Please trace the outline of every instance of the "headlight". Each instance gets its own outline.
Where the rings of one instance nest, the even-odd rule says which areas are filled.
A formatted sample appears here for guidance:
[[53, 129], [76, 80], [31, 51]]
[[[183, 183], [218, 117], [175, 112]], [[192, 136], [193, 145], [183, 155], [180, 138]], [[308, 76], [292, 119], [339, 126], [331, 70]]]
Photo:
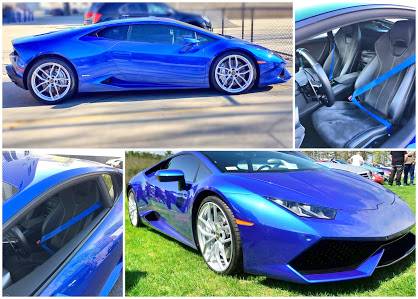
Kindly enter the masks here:
[[281, 206], [287, 209], [297, 215], [301, 217], [313, 218], [326, 219], [330, 220], [334, 219], [337, 213], [337, 210], [330, 208], [323, 207], [305, 204], [292, 201], [285, 200], [269, 197], [267, 199], [272, 201]]

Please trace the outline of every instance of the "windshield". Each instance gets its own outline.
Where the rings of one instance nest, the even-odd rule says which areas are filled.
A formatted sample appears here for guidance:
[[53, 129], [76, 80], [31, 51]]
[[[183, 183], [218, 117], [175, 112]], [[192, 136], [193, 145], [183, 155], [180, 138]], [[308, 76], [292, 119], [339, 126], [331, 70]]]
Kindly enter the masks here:
[[18, 190], [18, 189], [11, 185], [5, 182], [4, 181], [2, 185], [3, 189], [2, 193], [3, 197], [3, 202], [7, 201], [10, 198], [19, 191]]
[[246, 173], [263, 172], [285, 172], [303, 170], [309, 170], [324, 169], [324, 168], [309, 160], [297, 157], [296, 156], [281, 152], [244, 151], [240, 152], [228, 151], [207, 151], [201, 152], [214, 163], [221, 172], [242, 172]]

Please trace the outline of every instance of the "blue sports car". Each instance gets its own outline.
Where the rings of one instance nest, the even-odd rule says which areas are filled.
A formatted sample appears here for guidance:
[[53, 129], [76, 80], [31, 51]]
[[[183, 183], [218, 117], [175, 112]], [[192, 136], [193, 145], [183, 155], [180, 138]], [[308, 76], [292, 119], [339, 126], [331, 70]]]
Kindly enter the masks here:
[[295, 4], [295, 42], [296, 48], [295, 99], [298, 115], [296, 126], [296, 138], [298, 146], [306, 148], [396, 148], [415, 147], [415, 126], [416, 118], [415, 99], [415, 72], [416, 48], [415, 43], [416, 13], [415, 8], [396, 4], [373, 4], [365, 2], [330, 1], [319, 4], [298, 0]]
[[12, 81], [22, 88], [28, 89], [35, 98], [45, 103], [55, 103], [71, 97], [77, 92], [89, 92], [135, 90], [206, 88], [212, 87], [224, 93], [235, 94], [247, 92], [254, 86], [264, 86], [285, 82], [291, 78], [285, 67], [287, 63], [279, 54], [257, 45], [232, 37], [219, 35], [192, 25], [171, 19], [150, 17], [133, 19], [116, 20], [83, 27], [16, 39], [13, 42], [13, 51], [10, 55], [12, 64], [7, 66], [7, 72]]
[[206, 151], [202, 152], [181, 152], [139, 173], [127, 185], [129, 216], [133, 226], [148, 225], [199, 251], [210, 269], [221, 274], [229, 274], [241, 271], [299, 283], [316, 283], [346, 280], [371, 276], [377, 268], [391, 265], [406, 257], [415, 250], [415, 237], [410, 231], [415, 223], [415, 216], [405, 202], [389, 190], [355, 174], [325, 168], [306, 159], [282, 152], [245, 151], [241, 152], [231, 151], [222, 152]]
[[123, 229], [122, 171], [102, 164], [69, 158], [50, 156], [38, 156], [27, 153], [12, 152], [3, 152], [3, 181], [2, 185], [3, 205], [3, 272], [2, 287], [4, 296], [107, 296], [120, 276], [122, 268]]

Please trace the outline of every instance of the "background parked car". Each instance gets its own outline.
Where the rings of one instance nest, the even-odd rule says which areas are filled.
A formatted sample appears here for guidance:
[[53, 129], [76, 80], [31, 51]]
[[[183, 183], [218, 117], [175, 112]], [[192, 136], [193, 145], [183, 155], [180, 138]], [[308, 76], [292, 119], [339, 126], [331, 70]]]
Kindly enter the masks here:
[[116, 19], [138, 17], [150, 17], [150, 16], [171, 18], [200, 27], [205, 29], [212, 30], [212, 24], [208, 17], [196, 14], [181, 12], [164, 3], [140, 3], [132, 2], [124, 3], [93, 3], [85, 15], [84, 20], [85, 25], [97, 23]]
[[358, 166], [354, 166], [348, 163], [344, 164], [339, 161], [338, 162], [334, 159], [327, 162], [316, 162], [319, 164], [327, 167], [333, 169], [337, 169], [346, 171], [358, 174], [364, 177], [369, 179], [373, 179], [373, 177], [371, 171], [370, 171]]

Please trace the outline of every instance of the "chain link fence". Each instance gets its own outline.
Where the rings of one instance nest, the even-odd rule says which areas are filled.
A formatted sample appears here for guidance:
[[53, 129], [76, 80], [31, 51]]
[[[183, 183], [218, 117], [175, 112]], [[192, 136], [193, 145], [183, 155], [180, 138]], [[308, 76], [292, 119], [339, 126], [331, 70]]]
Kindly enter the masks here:
[[293, 18], [292, 3], [262, 3], [264, 2], [256, 3], [252, 2], [244, 3], [198, 3], [189, 2], [187, 3], [175, 3], [176, 8], [208, 16], [212, 23], [214, 32], [239, 38], [250, 41], [278, 52], [285, 56], [286, 59], [292, 59], [294, 50], [293, 47]]
[[225, 9], [221, 10], [222, 18], [223, 21], [220, 27], [214, 29], [215, 32], [240, 38], [260, 45], [280, 53], [288, 57], [292, 57], [293, 49], [293, 30], [292, 11], [287, 12], [290, 16], [284, 15], [280, 9], [248, 7], [244, 7], [237, 9]]

